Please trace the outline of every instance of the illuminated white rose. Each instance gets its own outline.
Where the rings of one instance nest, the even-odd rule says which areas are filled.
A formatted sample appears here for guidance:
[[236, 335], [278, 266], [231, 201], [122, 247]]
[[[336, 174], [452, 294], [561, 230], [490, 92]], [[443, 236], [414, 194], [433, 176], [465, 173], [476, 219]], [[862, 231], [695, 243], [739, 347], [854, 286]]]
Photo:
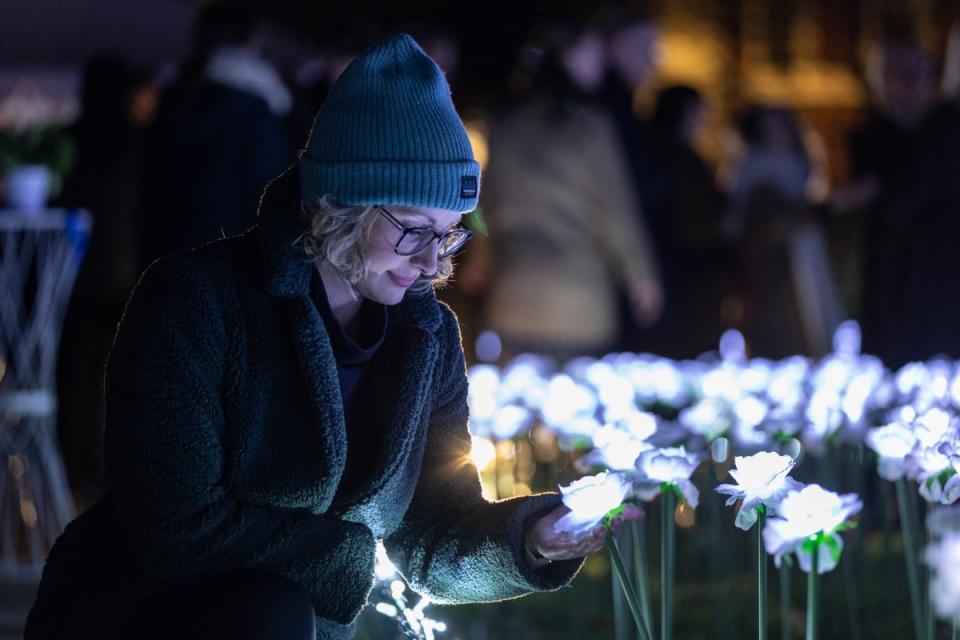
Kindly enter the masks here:
[[[803, 555], [810, 556], [803, 548], [804, 542], [819, 534], [825, 534], [825, 539], [834, 541], [819, 546], [827, 546], [827, 554], [839, 546], [839, 537], [831, 535], [845, 522], [862, 508], [862, 501], [854, 494], [841, 495], [827, 490], [816, 484], [811, 484], [798, 491], [790, 491], [779, 504], [776, 517], [769, 519], [763, 532], [763, 536], [767, 552], [773, 555], [778, 567], [784, 555], [797, 551], [803, 568], [805, 561]], [[821, 548], [819, 558], [826, 561], [818, 563], [818, 574], [831, 570], [836, 564], [833, 555], [825, 560]], [[838, 550], [835, 557], [839, 557]]]
[[784, 496], [791, 490], [799, 490], [803, 485], [787, 476], [796, 462], [792, 457], [771, 452], [760, 452], [749, 457], [736, 456], [735, 467], [728, 472], [738, 484], [721, 484], [716, 487], [716, 492], [730, 496], [726, 503], [728, 507], [739, 500], [743, 501], [736, 517], [736, 526], [744, 530], [749, 530], [758, 519], [757, 509], [762, 505], [768, 508], [775, 509]]
[[911, 430], [899, 423], [892, 423], [883, 427], [869, 430], [865, 439], [867, 446], [874, 450], [879, 456], [878, 471], [882, 478], [893, 481], [903, 477], [906, 470], [906, 458], [913, 450], [916, 445], [917, 440]]
[[621, 505], [632, 487], [632, 483], [620, 474], [603, 472], [596, 475], [581, 478], [566, 486], [559, 487], [564, 505], [569, 508], [570, 512], [558, 520], [554, 526], [555, 530], [569, 533], [575, 537], [583, 534], [601, 522], [609, 511]]
[[692, 433], [711, 439], [720, 435], [728, 430], [732, 421], [732, 413], [727, 402], [716, 398], [704, 398], [692, 406], [682, 411], [679, 416], [679, 421]]
[[588, 468], [595, 465], [602, 466], [615, 471], [634, 471], [635, 463], [640, 453], [653, 447], [647, 443], [634, 437], [629, 433], [621, 429], [608, 425], [597, 430], [593, 435], [593, 444], [595, 449], [578, 460], [578, 465], [582, 468]]
[[925, 552], [925, 559], [932, 571], [930, 587], [930, 597], [937, 614], [944, 618], [953, 619], [960, 616], [960, 532], [953, 532], [944, 536], [939, 542], [928, 547]]
[[699, 498], [699, 491], [689, 479], [693, 472], [699, 464], [699, 457], [695, 454], [686, 452], [684, 446], [669, 448], [658, 448], [642, 452], [637, 459], [635, 466], [640, 475], [640, 483], [648, 488], [658, 486], [665, 483], [675, 485], [680, 491], [684, 499], [691, 507], [696, 508]]
[[586, 387], [577, 383], [569, 376], [565, 374], [560, 374], [553, 377], [548, 383], [546, 395], [542, 409], [543, 417], [547, 425], [555, 429], [564, 430], [575, 418], [594, 415], [597, 407], [597, 399], [594, 393]]
[[918, 440], [921, 447], [934, 447], [949, 435], [949, 429], [951, 421], [951, 415], [944, 410], [937, 408], [933, 408], [921, 414], [915, 421], [913, 425], [914, 429], [914, 433]]

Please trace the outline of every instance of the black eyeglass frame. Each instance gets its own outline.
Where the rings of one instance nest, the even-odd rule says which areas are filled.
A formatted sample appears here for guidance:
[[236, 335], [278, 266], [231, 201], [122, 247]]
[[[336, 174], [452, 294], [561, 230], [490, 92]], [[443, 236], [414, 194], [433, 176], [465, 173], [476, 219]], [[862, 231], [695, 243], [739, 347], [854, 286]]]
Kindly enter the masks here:
[[[376, 205], [377, 211], [399, 230], [401, 234], [394, 246], [395, 253], [402, 256], [412, 256], [421, 252], [435, 240], [438, 242], [438, 246], [442, 248], [444, 240], [454, 235], [458, 235], [463, 238], [446, 252], [441, 250], [438, 254], [439, 259], [449, 257], [461, 249], [472, 237], [472, 231], [460, 225], [442, 234], [436, 231], [433, 227], [427, 226], [407, 227], [401, 222], [383, 205]], [[401, 252], [400, 245], [410, 232], [428, 232], [433, 235], [412, 252]]]

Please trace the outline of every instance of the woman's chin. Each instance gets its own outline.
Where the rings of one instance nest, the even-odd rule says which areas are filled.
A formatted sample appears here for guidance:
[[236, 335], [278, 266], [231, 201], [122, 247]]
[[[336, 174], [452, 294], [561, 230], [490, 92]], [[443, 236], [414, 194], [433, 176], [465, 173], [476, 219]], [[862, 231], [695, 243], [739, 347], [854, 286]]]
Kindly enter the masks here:
[[384, 287], [379, 287], [373, 290], [360, 292], [365, 298], [373, 302], [388, 306], [392, 306], [401, 303], [408, 289], [391, 284]]

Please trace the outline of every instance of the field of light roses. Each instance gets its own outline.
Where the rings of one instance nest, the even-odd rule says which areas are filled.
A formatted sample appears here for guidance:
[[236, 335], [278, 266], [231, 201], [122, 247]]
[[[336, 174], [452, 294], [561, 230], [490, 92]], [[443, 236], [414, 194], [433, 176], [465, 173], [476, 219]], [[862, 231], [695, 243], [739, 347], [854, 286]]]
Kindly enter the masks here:
[[733, 331], [722, 338], [719, 351], [694, 361], [677, 362], [642, 354], [612, 354], [602, 359], [578, 359], [558, 369], [537, 356], [522, 356], [502, 369], [481, 364], [470, 369], [470, 405], [475, 457], [491, 498], [559, 487], [572, 513], [557, 526], [572, 536], [604, 524], [626, 504], [642, 505], [647, 515], [609, 545], [607, 562], [595, 559], [571, 590], [581, 596], [577, 608], [595, 607], [593, 615], [577, 614], [589, 637], [650, 638], [955, 638], [960, 605], [960, 518], [951, 506], [960, 495], [960, 365], [947, 360], [912, 363], [895, 372], [860, 350], [859, 327], [845, 322], [835, 336], [833, 353], [819, 361], [797, 356], [779, 361], [746, 358], [743, 338]]

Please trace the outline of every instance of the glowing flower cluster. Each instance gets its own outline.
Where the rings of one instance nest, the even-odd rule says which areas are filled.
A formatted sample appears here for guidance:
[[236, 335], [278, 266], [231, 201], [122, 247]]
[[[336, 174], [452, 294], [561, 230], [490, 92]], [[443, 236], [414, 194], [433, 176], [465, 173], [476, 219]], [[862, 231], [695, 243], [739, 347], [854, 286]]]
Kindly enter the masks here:
[[864, 442], [878, 454], [878, 473], [887, 480], [897, 480], [905, 476], [918, 483], [920, 494], [930, 503], [953, 504], [960, 496], [960, 434], [956, 416], [941, 407], [932, 407], [919, 414], [913, 406], [904, 406], [894, 412], [895, 420], [887, 425], [869, 430]]
[[[555, 433], [563, 451], [589, 452], [574, 461], [583, 474], [607, 470], [623, 473], [635, 483], [634, 497], [651, 498], [652, 478], [638, 461], [664, 457], [658, 450], [679, 447], [702, 456], [718, 439], [727, 438], [733, 453], [744, 457], [760, 451], [797, 454], [800, 440], [806, 453], [816, 456], [841, 443], [864, 443], [877, 454], [879, 475], [892, 481], [903, 477], [916, 482], [922, 496], [932, 503], [949, 504], [960, 498], [960, 365], [944, 360], [908, 364], [896, 372], [887, 371], [878, 359], [860, 354], [860, 334], [855, 323], [842, 323], [834, 338], [834, 352], [818, 362], [799, 356], [777, 361], [746, 358], [743, 337], [732, 331], [722, 337], [718, 358], [677, 362], [645, 354], [617, 353], [600, 359], [580, 358], [557, 370], [543, 358], [522, 355], [502, 370], [483, 365], [471, 369], [469, 399], [473, 434], [494, 440], [516, 438], [537, 424]], [[686, 477], [676, 483], [692, 505], [697, 501]], [[737, 513], [739, 526], [750, 526], [750, 507]]]

